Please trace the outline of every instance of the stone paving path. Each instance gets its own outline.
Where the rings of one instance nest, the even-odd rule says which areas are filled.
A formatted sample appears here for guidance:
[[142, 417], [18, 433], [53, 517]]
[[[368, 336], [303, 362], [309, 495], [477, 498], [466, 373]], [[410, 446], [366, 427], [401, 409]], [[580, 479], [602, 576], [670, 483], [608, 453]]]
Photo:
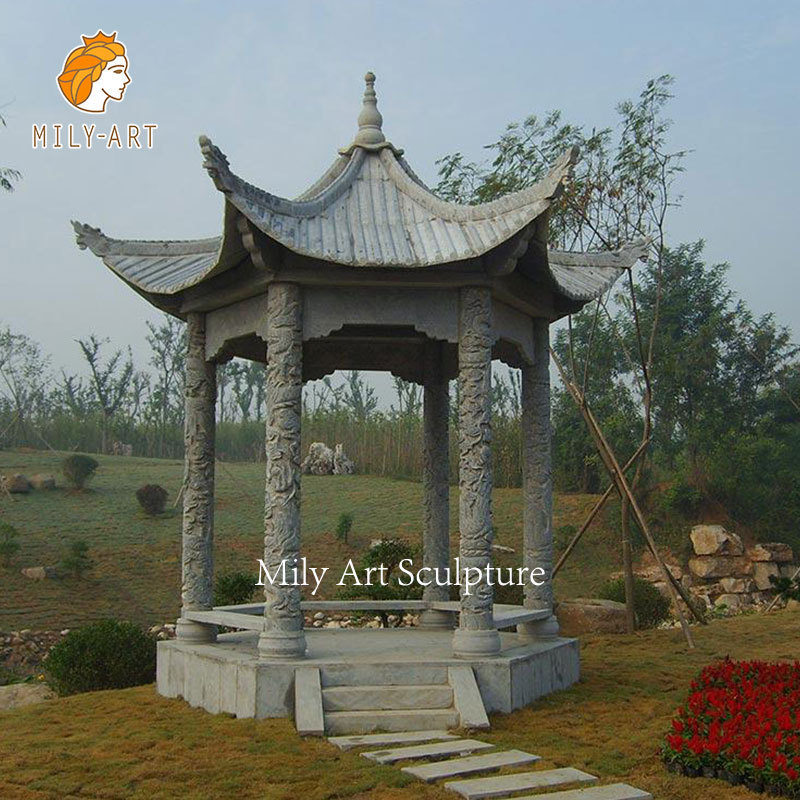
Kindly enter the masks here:
[[[341, 749], [368, 748], [361, 755], [378, 763], [427, 762], [401, 767], [402, 771], [426, 782], [454, 778], [445, 783], [443, 787], [468, 800], [484, 800], [490, 798], [507, 798], [513, 795], [513, 800], [639, 800], [654, 800], [650, 793], [622, 783], [586, 786], [599, 780], [596, 776], [573, 768], [565, 768], [508, 773], [500, 775], [466, 778], [465, 776], [494, 772], [501, 768], [528, 766], [540, 760], [539, 756], [517, 750], [491, 750], [495, 745], [473, 739], [462, 739], [445, 730], [433, 730], [332, 737], [328, 740]], [[520, 797], [519, 792], [530, 790], [534, 792]], [[550, 791], [561, 787], [565, 790]]]

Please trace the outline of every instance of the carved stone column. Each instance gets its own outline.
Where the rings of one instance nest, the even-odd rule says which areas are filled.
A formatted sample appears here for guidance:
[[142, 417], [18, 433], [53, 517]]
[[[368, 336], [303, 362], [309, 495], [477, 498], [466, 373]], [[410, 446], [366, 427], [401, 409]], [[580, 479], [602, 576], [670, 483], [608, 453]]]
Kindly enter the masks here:
[[536, 318], [533, 323], [535, 364], [522, 367], [523, 506], [523, 565], [529, 569], [542, 568], [544, 575], [535, 579], [543, 585], [536, 586], [529, 582], [525, 584], [525, 608], [548, 610], [551, 616], [544, 620], [518, 625], [518, 633], [531, 638], [553, 638], [559, 635], [559, 626], [553, 611], [553, 591], [552, 580], [553, 558], [553, 503], [551, 453], [549, 324], [547, 320]]
[[[491, 354], [493, 339], [492, 303], [490, 290], [481, 286], [461, 289], [459, 331], [459, 478], [460, 496], [459, 503], [461, 599], [459, 628], [454, 632], [453, 649], [455, 656], [467, 658], [498, 654], [500, 650], [500, 637], [493, 624], [493, 588], [486, 580], [486, 568], [492, 564], [491, 546], [493, 537], [491, 503], [492, 479], [491, 454]], [[467, 592], [464, 583], [465, 573], [468, 567], [483, 571], [483, 578]]]
[[[302, 295], [299, 285], [287, 283], [272, 283], [268, 290], [267, 315], [266, 421], [266, 475], [264, 561], [271, 575], [285, 562], [287, 570], [294, 568], [299, 558], [300, 536], [300, 475], [302, 368]], [[260, 635], [258, 646], [260, 657], [266, 659], [303, 657], [306, 649], [299, 587], [279, 585], [277, 580], [275, 585], [265, 584], [265, 629]]]
[[205, 316], [201, 313], [190, 313], [187, 320], [188, 343], [185, 372], [185, 458], [183, 502], [182, 549], [182, 617], [177, 621], [176, 634], [180, 640], [200, 642], [215, 641], [217, 627], [183, 619], [183, 612], [190, 610], [209, 610], [213, 605], [213, 517], [214, 495], [216, 374], [216, 365], [205, 358]]
[[[423, 533], [423, 566], [439, 570], [442, 576], [450, 562], [449, 536], [449, 384], [444, 372], [442, 358], [442, 344], [438, 342], [428, 342], [425, 350], [423, 407], [424, 425], [424, 438], [423, 451], [424, 456], [423, 479], [424, 522]], [[420, 614], [420, 628], [453, 628], [453, 615], [449, 612], [429, 609]], [[449, 586], [436, 586], [435, 580], [423, 590], [423, 599], [430, 601], [449, 601]]]

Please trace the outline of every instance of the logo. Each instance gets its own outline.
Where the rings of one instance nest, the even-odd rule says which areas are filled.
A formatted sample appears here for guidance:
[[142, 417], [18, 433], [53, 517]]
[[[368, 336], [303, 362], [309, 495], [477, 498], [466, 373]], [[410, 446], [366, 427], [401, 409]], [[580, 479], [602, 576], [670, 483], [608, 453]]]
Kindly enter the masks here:
[[[71, 107], [86, 113], [104, 114], [109, 100], [121, 101], [131, 80], [128, 72], [129, 62], [124, 44], [116, 39], [117, 32], [107, 35], [99, 30], [95, 36], [82, 36], [83, 45], [70, 52], [57, 79], [59, 90]], [[55, 122], [32, 123], [32, 149], [76, 150], [103, 147], [107, 149], [150, 150], [154, 148], [154, 135], [159, 126], [155, 122], [144, 123], [136, 122], [114, 123], [107, 127], [99, 120], [82, 124]]]
[[116, 32], [108, 36], [98, 30], [94, 37], [82, 36], [84, 45], [73, 50], [66, 58], [62, 72], [57, 79], [60, 90], [69, 104], [85, 113], [104, 113], [109, 100], [121, 101], [127, 86], [131, 80], [128, 74], [128, 63], [125, 46], [116, 39]]

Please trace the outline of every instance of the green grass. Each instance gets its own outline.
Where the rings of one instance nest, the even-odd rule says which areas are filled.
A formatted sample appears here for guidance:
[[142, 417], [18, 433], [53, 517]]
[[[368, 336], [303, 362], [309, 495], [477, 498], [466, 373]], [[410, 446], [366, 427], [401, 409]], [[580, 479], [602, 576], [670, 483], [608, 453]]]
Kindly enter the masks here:
[[[381, 767], [360, 757], [356, 752], [341, 752], [323, 740], [299, 739], [290, 720], [238, 720], [189, 708], [183, 701], [160, 698], [152, 685], [132, 689], [76, 695], [0, 714], [0, 797], [21, 800], [54, 800], [62, 798], [158, 799], [179, 797], [194, 800], [225, 798], [276, 800], [350, 798], [357, 800], [442, 800], [453, 795], [439, 786], [430, 786], [404, 776], [398, 767]], [[793, 660], [800, 658], [797, 612], [784, 611], [717, 621], [695, 631], [697, 649], [688, 651], [678, 630], [649, 631], [631, 636], [593, 636], [582, 639], [582, 682], [510, 715], [492, 715], [492, 731], [481, 732], [480, 739], [542, 755], [538, 768], [573, 766], [597, 774], [605, 782], [624, 781], [648, 790], [660, 800], [755, 800], [760, 796], [715, 780], [686, 778], [666, 773], [657, 754], [675, 707], [684, 700], [690, 681], [704, 665], [727, 654], [737, 659]]]
[[[99, 456], [100, 468], [85, 492], [75, 493], [64, 488], [16, 496], [14, 502], [0, 495], [0, 518], [18, 528], [21, 547], [11, 570], [0, 570], [4, 590], [0, 602], [0, 630], [65, 628], [109, 616], [150, 624], [174, 620], [179, 612], [181, 516], [173, 504], [182, 480], [182, 461]], [[422, 499], [420, 483], [372, 476], [305, 476], [302, 485], [302, 551], [312, 565], [331, 567], [319, 596], [335, 594], [338, 573], [350, 557], [358, 558], [374, 538], [400, 537], [417, 546], [421, 543]], [[215, 521], [215, 568], [218, 573], [235, 570], [256, 572], [263, 545], [263, 464], [230, 463], [217, 466]], [[584, 595], [597, 588], [618, 565], [618, 547], [613, 531], [602, 520], [591, 530], [557, 579], [556, 590], [560, 597]], [[58, 564], [72, 539], [86, 539], [96, 566], [84, 579], [33, 581], [20, 575], [21, 567]], [[493, 495], [497, 543], [515, 548], [515, 556], [498, 558], [503, 564], [521, 562], [521, 494], [519, 489], [497, 489]], [[65, 454], [33, 451], [1, 451], [0, 473], [53, 473], [63, 488], [60, 463]], [[579, 525], [595, 498], [587, 495], [565, 495], [556, 498], [555, 525]], [[137, 504], [134, 491], [145, 483], [158, 483], [168, 490], [167, 514], [159, 518], [148, 517]], [[348, 544], [337, 541], [334, 530], [341, 513], [351, 513], [355, 519]], [[451, 490], [452, 553], [457, 554], [457, 493]]]

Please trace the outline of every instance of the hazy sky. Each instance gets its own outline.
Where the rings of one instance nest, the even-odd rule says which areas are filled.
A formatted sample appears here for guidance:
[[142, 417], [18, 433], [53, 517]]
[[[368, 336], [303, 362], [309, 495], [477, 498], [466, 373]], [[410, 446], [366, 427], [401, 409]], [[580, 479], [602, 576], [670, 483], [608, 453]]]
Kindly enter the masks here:
[[[457, 150], [477, 159], [509, 121], [560, 107], [568, 120], [597, 127], [614, 123], [616, 102], [636, 96], [649, 78], [668, 72], [676, 77], [672, 145], [693, 150], [679, 184], [685, 203], [673, 216], [669, 232], [672, 243], [705, 237], [709, 260], [731, 262], [731, 285], [760, 313], [773, 310], [780, 321], [800, 330], [799, 289], [794, 240], [797, 234], [797, 144], [800, 139], [800, 5], [792, 2], [537, 2], [428, 0], [424, 2], [250, 2], [24, 3], [0, 1], [0, 105], [8, 127], [0, 131], [0, 165], [17, 167], [25, 175], [14, 193], [0, 195], [0, 323], [36, 338], [57, 364], [76, 371], [81, 365], [75, 338], [94, 332], [121, 346], [130, 344], [141, 366], [146, 358], [145, 320], [158, 317], [152, 308], [86, 251], [75, 248], [70, 218], [96, 225], [113, 237], [154, 238], [206, 237], [219, 233], [223, 201], [202, 167], [196, 136], [207, 133], [229, 157], [234, 171], [273, 193], [294, 196], [315, 180], [354, 134], [366, 69], [374, 69], [385, 131], [427, 183], [436, 183], [435, 159]], [[86, 115], [68, 106], [55, 84], [67, 53], [99, 29], [116, 32], [129, 51], [131, 81], [122, 103], [109, 103], [106, 115]], [[89, 121], [100, 130], [129, 124], [157, 123], [153, 150], [32, 150], [31, 124], [82, 124]]]

